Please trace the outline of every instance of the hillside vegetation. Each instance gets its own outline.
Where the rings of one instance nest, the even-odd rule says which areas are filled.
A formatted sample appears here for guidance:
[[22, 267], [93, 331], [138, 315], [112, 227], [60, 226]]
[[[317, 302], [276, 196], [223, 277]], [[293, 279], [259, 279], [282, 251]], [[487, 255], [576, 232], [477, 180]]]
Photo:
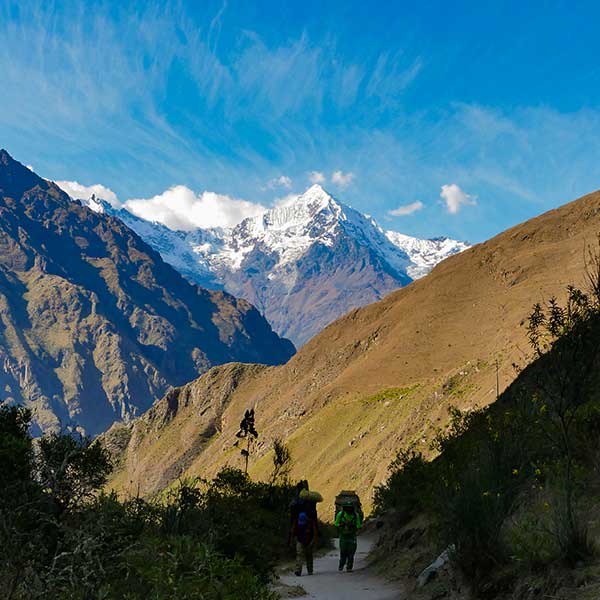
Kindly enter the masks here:
[[596, 192], [513, 228], [491, 240], [441, 262], [428, 276], [365, 308], [352, 311], [305, 345], [287, 364], [277, 367], [233, 364], [215, 368], [192, 383], [172, 391], [132, 424], [115, 426], [105, 439], [119, 459], [111, 485], [117, 490], [153, 495], [183, 476], [213, 476], [223, 465], [240, 466], [239, 455], [232, 450], [236, 430], [245, 410], [254, 406], [260, 438], [250, 464], [251, 475], [262, 480], [269, 475], [271, 440], [283, 436], [296, 458], [292, 478], [305, 478], [330, 499], [342, 488], [356, 488], [368, 505], [374, 488], [387, 479], [387, 468], [399, 448], [414, 447], [428, 457], [436, 454], [428, 446], [440, 428], [449, 422], [450, 405], [463, 411], [486, 406], [496, 399], [496, 363], [499, 368], [500, 392], [507, 388], [517, 376], [513, 363], [525, 368], [532, 358], [525, 323], [532, 304], [553, 296], [564, 302], [568, 283], [582, 286], [586, 244], [594, 240], [600, 228], [600, 193]]
[[3, 600], [172, 600], [275, 600], [276, 596], [266, 587], [273, 568], [286, 555], [289, 524], [289, 505], [294, 493], [285, 476], [285, 461], [274, 465], [273, 476], [268, 484], [254, 483], [243, 471], [225, 468], [212, 481], [198, 480], [181, 481], [170, 492], [150, 502], [136, 496], [123, 499], [99, 492], [111, 470], [109, 455], [99, 442], [67, 435], [53, 434], [34, 441], [28, 432], [31, 415], [26, 409], [2, 406], [0, 410], [0, 586]]
[[[527, 322], [528, 338], [536, 359], [488, 409], [452, 410], [450, 427], [440, 431], [431, 444], [438, 457], [429, 463], [419, 450], [401, 450], [391, 465], [389, 479], [375, 491], [376, 511], [387, 515], [388, 538], [396, 539], [396, 555], [405, 566], [391, 566], [399, 574], [416, 576], [423, 567], [416, 552], [408, 559], [407, 541], [410, 537], [412, 547], [429, 545], [435, 556], [447, 548], [450, 559], [466, 579], [468, 589], [475, 598], [597, 598], [600, 581], [598, 510], [600, 459], [600, 261], [597, 254], [591, 254], [587, 292], [569, 286], [564, 305], [551, 298], [545, 305], [535, 304]], [[450, 577], [442, 586], [446, 596], [467, 597], [460, 592], [455, 578]]]

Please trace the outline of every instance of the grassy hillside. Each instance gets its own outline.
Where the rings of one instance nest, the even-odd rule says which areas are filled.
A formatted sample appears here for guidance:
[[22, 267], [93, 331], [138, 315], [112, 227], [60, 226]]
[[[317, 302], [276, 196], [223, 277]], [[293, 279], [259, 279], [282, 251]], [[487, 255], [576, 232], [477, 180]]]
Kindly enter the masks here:
[[440, 264], [430, 275], [366, 308], [355, 310], [325, 329], [283, 367], [267, 367], [231, 365], [214, 369], [200, 379], [172, 392], [130, 426], [115, 428], [107, 438], [120, 451], [120, 470], [112, 483], [114, 488], [151, 494], [181, 475], [212, 474], [224, 464], [240, 464], [239, 453], [232, 448], [239, 422], [245, 409], [255, 405], [260, 438], [249, 470], [255, 477], [265, 477], [269, 469], [271, 440], [282, 436], [291, 448], [296, 463], [291, 477], [309, 477], [312, 485], [330, 499], [340, 488], [355, 487], [369, 504], [373, 488], [386, 479], [388, 466], [398, 449], [413, 444], [428, 454], [429, 442], [437, 429], [448, 422], [448, 406], [466, 409], [489, 404], [496, 398], [496, 360], [499, 366], [500, 390], [505, 389], [517, 376], [513, 364], [524, 366], [532, 359], [523, 324], [533, 302], [555, 295], [563, 299], [567, 283], [581, 284], [586, 243], [594, 240], [600, 228], [600, 193], [596, 192], [509, 230], [496, 237]]
[[376, 505], [388, 525], [379, 553], [390, 571], [414, 584], [420, 571], [446, 548], [452, 565], [436, 575], [436, 585], [427, 585], [415, 591], [415, 598], [428, 598], [444, 589], [446, 597], [503, 598], [517, 599], [535, 597], [568, 599], [597, 598], [600, 581], [600, 527], [598, 522], [600, 434], [600, 259], [595, 254], [589, 291], [570, 288], [564, 305], [550, 298], [547, 304], [535, 306], [526, 322], [530, 344], [537, 357], [491, 407], [465, 412], [452, 410], [450, 427], [437, 435], [432, 447], [440, 454], [428, 463], [418, 450], [400, 451], [392, 465], [389, 479], [375, 491]]

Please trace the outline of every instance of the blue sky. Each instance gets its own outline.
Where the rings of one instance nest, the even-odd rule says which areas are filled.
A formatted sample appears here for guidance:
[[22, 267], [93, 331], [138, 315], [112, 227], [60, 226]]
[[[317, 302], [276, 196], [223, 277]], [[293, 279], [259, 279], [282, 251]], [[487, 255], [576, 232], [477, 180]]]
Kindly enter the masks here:
[[237, 211], [273, 204], [277, 198], [302, 191], [317, 179], [335, 196], [374, 217], [386, 228], [424, 237], [442, 234], [477, 242], [508, 227], [600, 187], [600, 6], [595, 2], [290, 2], [29, 2], [0, 1], [0, 146], [47, 178], [108, 186], [120, 200], [158, 198], [169, 203], [168, 188], [217, 192], [205, 210], [236, 197], [248, 203], [234, 205]]

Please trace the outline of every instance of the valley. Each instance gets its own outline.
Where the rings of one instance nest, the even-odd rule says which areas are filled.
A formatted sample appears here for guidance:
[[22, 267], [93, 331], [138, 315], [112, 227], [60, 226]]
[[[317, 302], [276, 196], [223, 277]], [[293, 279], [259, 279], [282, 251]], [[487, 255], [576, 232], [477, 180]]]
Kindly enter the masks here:
[[139, 488], [143, 494], [152, 494], [180, 476], [211, 475], [224, 465], [239, 465], [239, 456], [233, 446], [237, 425], [246, 408], [255, 407], [260, 438], [249, 470], [254, 477], [265, 478], [270, 468], [272, 439], [280, 437], [287, 441], [294, 457], [293, 478], [308, 477], [317, 489], [330, 496], [351, 482], [369, 504], [373, 488], [386, 478], [388, 465], [398, 449], [414, 443], [426, 452], [430, 438], [449, 421], [448, 407], [455, 406], [463, 410], [490, 405], [496, 398], [496, 360], [501, 392], [518, 375], [513, 365], [525, 366], [530, 359], [524, 322], [533, 304], [541, 298], [564, 295], [566, 285], [583, 283], [585, 246], [593, 241], [600, 226], [600, 193], [594, 193], [522, 224], [439, 264], [431, 274], [367, 307], [353, 311], [330, 326], [303, 347], [287, 364], [277, 367], [234, 365], [214, 369], [198, 380], [171, 392], [142, 417], [128, 426], [116, 425], [105, 438], [119, 450], [120, 466], [112, 485], [124, 493]]

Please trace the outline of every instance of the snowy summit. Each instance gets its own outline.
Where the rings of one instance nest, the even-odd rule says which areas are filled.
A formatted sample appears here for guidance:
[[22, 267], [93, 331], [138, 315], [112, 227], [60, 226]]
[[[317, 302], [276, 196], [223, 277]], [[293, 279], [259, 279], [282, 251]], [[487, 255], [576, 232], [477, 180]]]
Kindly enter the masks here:
[[260, 215], [247, 218], [234, 227], [178, 231], [161, 224], [144, 220], [123, 209], [116, 209], [106, 202], [93, 197], [80, 201], [93, 210], [117, 216], [159, 252], [165, 260], [194, 282], [209, 288], [220, 288], [250, 301], [265, 314], [277, 332], [288, 337], [298, 345], [304, 343], [329, 323], [353, 308], [378, 300], [389, 292], [425, 275], [440, 261], [469, 247], [466, 243], [444, 238], [423, 240], [392, 231], [385, 231], [371, 218], [338, 201], [317, 183], [297, 197], [288, 198]]

